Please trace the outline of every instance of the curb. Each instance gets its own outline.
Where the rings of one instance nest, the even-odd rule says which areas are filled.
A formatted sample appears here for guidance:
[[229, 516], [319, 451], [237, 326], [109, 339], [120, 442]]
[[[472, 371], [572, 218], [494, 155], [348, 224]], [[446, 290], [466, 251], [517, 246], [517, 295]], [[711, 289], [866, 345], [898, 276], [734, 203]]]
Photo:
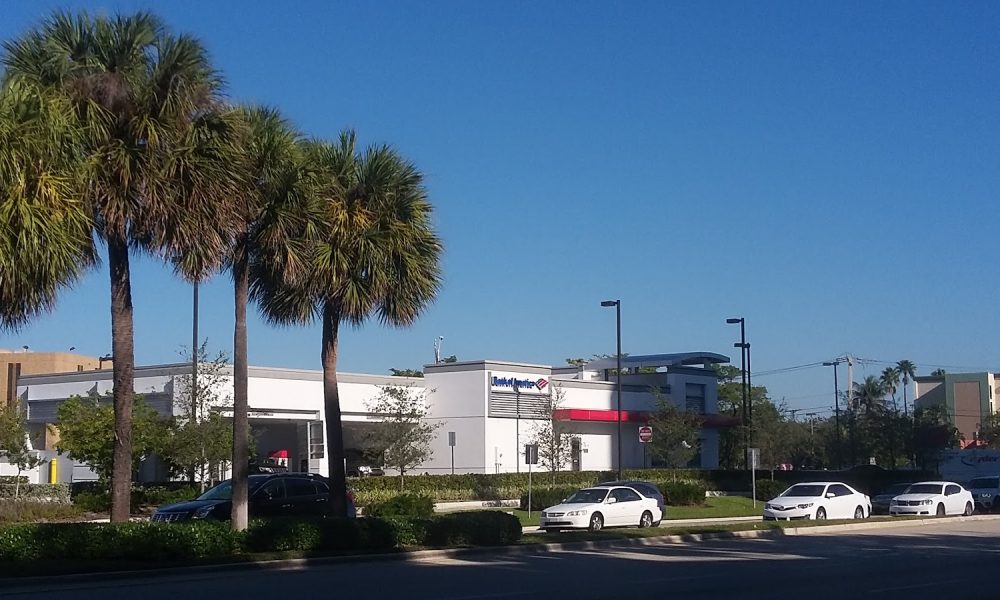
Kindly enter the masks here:
[[842, 524], [823, 526], [681, 534], [645, 537], [484, 547], [392, 552], [388, 553], [240, 562], [178, 567], [143, 569], [18, 578], [0, 578], [0, 583], [14, 587], [28, 587], [40, 584], [86, 583], [111, 579], [115, 580], [184, 575], [190, 576], [211, 573], [246, 571], [286, 571], [301, 570], [308, 567], [366, 562], [405, 561], [417, 562], [430, 559], [482, 555], [501, 556], [602, 549], [616, 547], [643, 547], [738, 539], [761, 539], [829, 534], [833, 533], [897, 528], [946, 522], [987, 521], [1000, 520], [1000, 515], [953, 516], [944, 521], [938, 518]]

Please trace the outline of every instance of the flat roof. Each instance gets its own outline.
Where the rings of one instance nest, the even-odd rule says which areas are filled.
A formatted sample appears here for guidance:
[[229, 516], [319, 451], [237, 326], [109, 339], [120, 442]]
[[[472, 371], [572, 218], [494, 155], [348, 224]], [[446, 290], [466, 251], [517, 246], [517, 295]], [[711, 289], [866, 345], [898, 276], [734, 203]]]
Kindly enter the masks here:
[[[730, 358], [724, 355], [708, 352], [688, 352], [678, 353], [622, 356], [621, 361], [622, 368], [634, 368], [665, 367], [691, 365], [704, 365], [730, 363]], [[591, 361], [586, 364], [585, 368], [589, 370], [617, 369], [619, 361], [613, 357]]]

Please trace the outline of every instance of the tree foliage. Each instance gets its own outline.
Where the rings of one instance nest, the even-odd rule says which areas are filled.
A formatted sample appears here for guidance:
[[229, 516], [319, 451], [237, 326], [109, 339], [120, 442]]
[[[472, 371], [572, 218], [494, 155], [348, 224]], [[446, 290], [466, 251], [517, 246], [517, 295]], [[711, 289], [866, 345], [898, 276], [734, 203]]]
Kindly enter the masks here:
[[656, 405], [651, 422], [654, 433], [652, 441], [649, 445], [652, 456], [665, 466], [671, 468], [686, 468], [699, 452], [698, 434], [700, 429], [699, 416], [679, 407], [669, 398], [654, 390]]
[[[115, 439], [115, 416], [113, 407], [106, 397], [93, 396], [72, 396], [60, 405], [57, 412], [59, 423], [58, 427], [59, 439], [55, 447], [60, 454], [67, 453], [71, 459], [86, 463], [96, 472], [100, 480], [108, 482], [112, 474]], [[133, 437], [136, 450], [131, 468], [135, 471], [141, 458], [157, 453], [162, 453], [168, 433], [169, 423], [144, 401], [141, 395], [135, 395], [133, 410]]]
[[28, 433], [23, 416], [16, 405], [6, 405], [0, 404], [0, 456], [6, 458], [9, 463], [17, 469], [17, 475], [15, 483], [15, 498], [19, 497], [21, 472], [33, 470], [47, 461], [30, 449], [27, 441]]
[[390, 374], [393, 376], [403, 377], [420, 378], [424, 377], [424, 373], [420, 370], [412, 369], [402, 369], [390, 368]]
[[423, 391], [408, 387], [392, 386], [380, 387], [380, 393], [366, 403], [368, 410], [380, 420], [368, 430], [366, 438], [367, 445], [384, 457], [385, 465], [398, 470], [400, 479], [400, 489], [404, 488], [405, 473], [415, 467], [427, 461], [432, 455], [431, 444], [441, 423], [431, 423], [425, 420], [427, 412]]
[[565, 397], [565, 392], [560, 386], [556, 385], [546, 407], [546, 418], [534, 421], [530, 427], [529, 442], [538, 446], [538, 460], [540, 465], [552, 473], [554, 483], [556, 473], [564, 469], [572, 461], [572, 447], [573, 439], [579, 437], [566, 431], [563, 424], [555, 420], [554, 415], [564, 401]]

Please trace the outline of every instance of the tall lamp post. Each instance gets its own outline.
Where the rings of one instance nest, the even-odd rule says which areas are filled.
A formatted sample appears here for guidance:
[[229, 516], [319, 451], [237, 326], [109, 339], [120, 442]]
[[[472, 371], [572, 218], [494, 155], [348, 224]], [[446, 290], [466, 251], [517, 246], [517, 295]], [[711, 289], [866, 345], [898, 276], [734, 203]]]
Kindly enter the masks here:
[[616, 309], [616, 336], [617, 342], [616, 347], [617, 351], [616, 355], [617, 359], [617, 408], [616, 413], [617, 423], [617, 474], [618, 480], [622, 480], [622, 450], [621, 417], [622, 379], [621, 356], [621, 310], [620, 299], [615, 300], [601, 301], [601, 307], [610, 307], [614, 306]]
[[840, 422], [839, 397], [839, 388], [837, 371], [837, 367], [842, 361], [838, 358], [831, 362], [824, 362], [823, 366], [833, 366], [835, 389], [835, 417], [836, 463], [839, 471], [842, 467], [841, 433]]
[[741, 348], [741, 380], [742, 402], [742, 421], [744, 428], [746, 468], [750, 469], [749, 456], [748, 456], [750, 445], [748, 410], [748, 373], [748, 350], [749, 346], [746, 342], [745, 329], [745, 319], [741, 317], [737, 318], [727, 318], [726, 324], [740, 324], [740, 341], [733, 346]]

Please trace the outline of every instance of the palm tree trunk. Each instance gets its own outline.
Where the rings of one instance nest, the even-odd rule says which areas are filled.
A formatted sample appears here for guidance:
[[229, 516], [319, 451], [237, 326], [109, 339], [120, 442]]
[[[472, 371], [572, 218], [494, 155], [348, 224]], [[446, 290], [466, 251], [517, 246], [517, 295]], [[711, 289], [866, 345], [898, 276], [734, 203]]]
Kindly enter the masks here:
[[340, 317], [340, 309], [327, 301], [323, 311], [322, 356], [327, 455], [330, 486], [330, 503], [332, 517], [347, 517], [346, 494], [346, 478], [344, 460], [342, 417], [339, 396], [337, 373], [337, 351]]
[[907, 395], [907, 389], [908, 379], [904, 378], [903, 383], [903, 390], [904, 412], [904, 416], [908, 416]]
[[241, 531], [248, 527], [249, 446], [248, 401], [248, 344], [246, 324], [246, 313], [249, 283], [248, 274], [248, 255], [246, 251], [246, 235], [243, 236], [233, 266], [235, 305], [234, 356], [233, 447], [232, 492], [231, 526], [233, 530]]
[[133, 309], [131, 296], [128, 245], [124, 239], [115, 239], [110, 235], [107, 242], [108, 247], [111, 293], [112, 347], [113, 365], [113, 401], [115, 420], [115, 442], [113, 452], [110, 522], [128, 522], [130, 514], [130, 494], [133, 464], [132, 425], [132, 415], [134, 399], [134, 340]]

